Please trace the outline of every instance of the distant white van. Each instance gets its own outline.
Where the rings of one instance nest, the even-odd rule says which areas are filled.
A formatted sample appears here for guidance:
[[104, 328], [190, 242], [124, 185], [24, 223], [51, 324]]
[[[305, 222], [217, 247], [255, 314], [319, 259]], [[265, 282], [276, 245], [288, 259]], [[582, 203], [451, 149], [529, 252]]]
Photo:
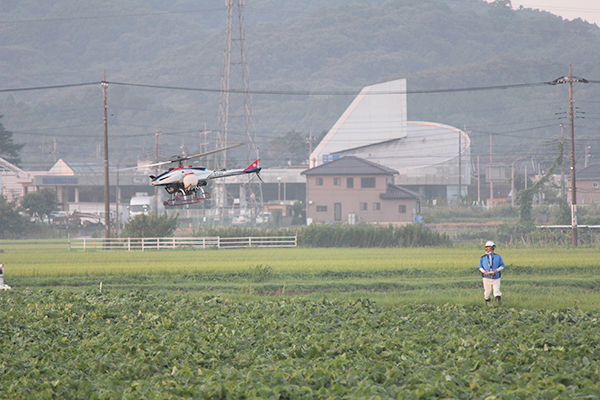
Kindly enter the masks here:
[[153, 211], [154, 202], [154, 198], [151, 196], [136, 196], [131, 198], [128, 208], [129, 214], [129, 219], [133, 219], [135, 216], [143, 214], [148, 214]]
[[257, 216], [256, 221], [257, 224], [265, 224], [269, 223], [272, 219], [272, 215], [271, 212], [265, 212], [261, 213]]

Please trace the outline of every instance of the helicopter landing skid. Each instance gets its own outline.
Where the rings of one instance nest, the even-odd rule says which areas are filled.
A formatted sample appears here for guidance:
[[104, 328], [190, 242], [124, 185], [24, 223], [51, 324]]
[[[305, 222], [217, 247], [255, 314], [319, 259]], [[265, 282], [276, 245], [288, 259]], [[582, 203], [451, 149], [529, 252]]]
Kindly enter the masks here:
[[210, 199], [211, 196], [209, 192], [204, 192], [198, 197], [195, 195], [190, 196], [182, 195], [175, 198], [170, 199], [164, 202], [164, 206], [180, 206], [184, 205], [195, 204], [202, 200]]

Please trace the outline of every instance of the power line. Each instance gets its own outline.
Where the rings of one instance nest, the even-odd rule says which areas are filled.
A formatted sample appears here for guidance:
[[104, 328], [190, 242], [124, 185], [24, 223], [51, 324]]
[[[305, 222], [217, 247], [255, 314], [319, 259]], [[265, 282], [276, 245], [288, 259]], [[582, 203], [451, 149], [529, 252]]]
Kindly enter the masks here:
[[[547, 82], [542, 82], [518, 84], [499, 85], [475, 87], [442, 89], [420, 90], [392, 91], [368, 91], [366, 95], [412, 94], [446, 93], [476, 91], [509, 89], [551, 85], [553, 83], [549, 81]], [[342, 96], [357, 95], [363, 90], [343, 91], [277, 91], [255, 90], [233, 89], [229, 89], [225, 92], [231, 93], [244, 94], [271, 95], [284, 95], [307, 96]], [[118, 82], [109, 82], [109, 84], [115, 85], [161, 89], [189, 91], [222, 93], [223, 89], [182, 87]]]
[[198, 13], [203, 12], [215, 12], [225, 10], [221, 6], [220, 8], [176, 11], [164, 11], [140, 13], [116, 15], [91, 16], [73, 17], [45, 18], [35, 19], [11, 20], [0, 21], [0, 24], [20, 23], [41, 22], [72, 21], [79, 20], [94, 20], [101, 19], [122, 18], [137, 17], [154, 16], [176, 14]]
[[81, 87], [86, 86], [97, 85], [102, 82], [96, 82], [81, 83], [73, 84], [56, 85], [50, 86], [43, 86], [23, 88], [4, 89], [0, 89], [0, 92], [16, 92], [27, 91], [44, 90], [57, 89], [73, 87]]
[[[516, 89], [552, 85], [556, 83], [552, 81], [546, 81], [544, 82], [483, 86], [468, 87], [462, 88], [430, 89], [398, 91], [369, 91], [365, 95], [414, 94], [424, 94], [445, 93], [468, 92], [494, 90]], [[362, 91], [362, 87], [360, 90], [342, 91], [292, 91], [258, 90], [229, 89], [225, 92], [237, 94], [278, 95], [307, 96], [356, 96]], [[155, 85], [125, 82], [105, 82], [112, 85], [157, 89], [199, 92], [218, 93], [224, 92], [223, 89], [210, 88], [199, 88], [179, 86]], [[56, 89], [72, 87], [79, 87], [100, 84], [102, 82], [89, 82], [82, 83], [33, 87], [4, 89], [0, 89], [0, 93], [5, 92], [12, 92]], [[600, 81], [589, 80], [588, 83], [600, 83]]]
[[481, 134], [489, 135], [489, 134], [502, 136], [519, 137], [524, 137], [522, 136], [512, 136], [507, 134], [512, 133], [529, 131], [531, 131], [544, 128], [552, 127], [556, 127], [559, 125], [557, 124], [552, 124], [550, 125], [546, 125], [520, 129], [503, 132], [487, 132], [478, 130], [474, 130], [472, 131]]

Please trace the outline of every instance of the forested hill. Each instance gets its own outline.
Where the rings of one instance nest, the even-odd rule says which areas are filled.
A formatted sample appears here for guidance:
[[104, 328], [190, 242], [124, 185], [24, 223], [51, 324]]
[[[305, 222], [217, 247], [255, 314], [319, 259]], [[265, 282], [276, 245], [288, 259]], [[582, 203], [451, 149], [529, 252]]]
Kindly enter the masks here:
[[[560, 133], [559, 118], [568, 106], [567, 85], [545, 85], [499, 90], [435, 91], [454, 88], [480, 88], [515, 84], [547, 82], [568, 74], [568, 65], [572, 62], [575, 75], [600, 81], [600, 28], [581, 21], [567, 21], [548, 13], [526, 9], [512, 10], [505, 0], [489, 4], [481, 0], [429, 0], [377, 1], [317, 0], [300, 2], [288, 0], [247, 0], [244, 14], [251, 89], [262, 93], [253, 94], [254, 129], [265, 166], [280, 164], [277, 154], [268, 154], [268, 141], [291, 130], [316, 135], [330, 128], [354, 97], [336, 93], [360, 90], [363, 86], [392, 79], [407, 78], [409, 91], [426, 91], [408, 96], [408, 118], [449, 124], [470, 130], [476, 154], [487, 154], [490, 132], [494, 135], [495, 154], [516, 157], [527, 154], [553, 159], [556, 147], [551, 143]], [[0, 2], [0, 89], [25, 88], [100, 81], [105, 70], [109, 85], [109, 128], [113, 159], [132, 163], [153, 153], [155, 132], [160, 130], [160, 154], [169, 156], [185, 149], [191, 154], [199, 149], [200, 130], [213, 130], [206, 139], [213, 144], [218, 122], [219, 92], [191, 91], [184, 88], [220, 89], [226, 17], [224, 2], [181, 0], [169, 2], [141, 0], [108, 0], [97, 4], [72, 0]], [[21, 152], [24, 167], [45, 168], [56, 158], [101, 157], [102, 129], [102, 92], [99, 85], [59, 89], [0, 92], [0, 112], [5, 129], [14, 132], [14, 141], [27, 144]], [[600, 141], [594, 138], [600, 129], [599, 84], [574, 84], [577, 105], [587, 118], [576, 120], [581, 146], [589, 146], [593, 158], [600, 158]], [[145, 84], [180, 88], [159, 90], [115, 83]], [[230, 141], [243, 140], [239, 129], [231, 128]], [[330, 95], [290, 95], [298, 91], [326, 92]], [[231, 122], [233, 127], [239, 112], [232, 99]]]

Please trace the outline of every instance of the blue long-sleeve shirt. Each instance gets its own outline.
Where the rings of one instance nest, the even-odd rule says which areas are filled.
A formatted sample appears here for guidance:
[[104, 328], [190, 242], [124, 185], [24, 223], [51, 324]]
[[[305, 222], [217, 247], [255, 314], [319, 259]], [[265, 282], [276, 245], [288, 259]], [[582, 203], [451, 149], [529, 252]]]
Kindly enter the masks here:
[[[499, 279], [501, 274], [501, 272], [504, 268], [504, 263], [502, 258], [499, 254], [491, 253], [490, 254], [486, 254], [480, 258], [479, 265], [479, 270], [484, 278]], [[484, 272], [487, 271], [492, 271], [494, 270], [498, 271], [493, 275], [485, 275]]]

